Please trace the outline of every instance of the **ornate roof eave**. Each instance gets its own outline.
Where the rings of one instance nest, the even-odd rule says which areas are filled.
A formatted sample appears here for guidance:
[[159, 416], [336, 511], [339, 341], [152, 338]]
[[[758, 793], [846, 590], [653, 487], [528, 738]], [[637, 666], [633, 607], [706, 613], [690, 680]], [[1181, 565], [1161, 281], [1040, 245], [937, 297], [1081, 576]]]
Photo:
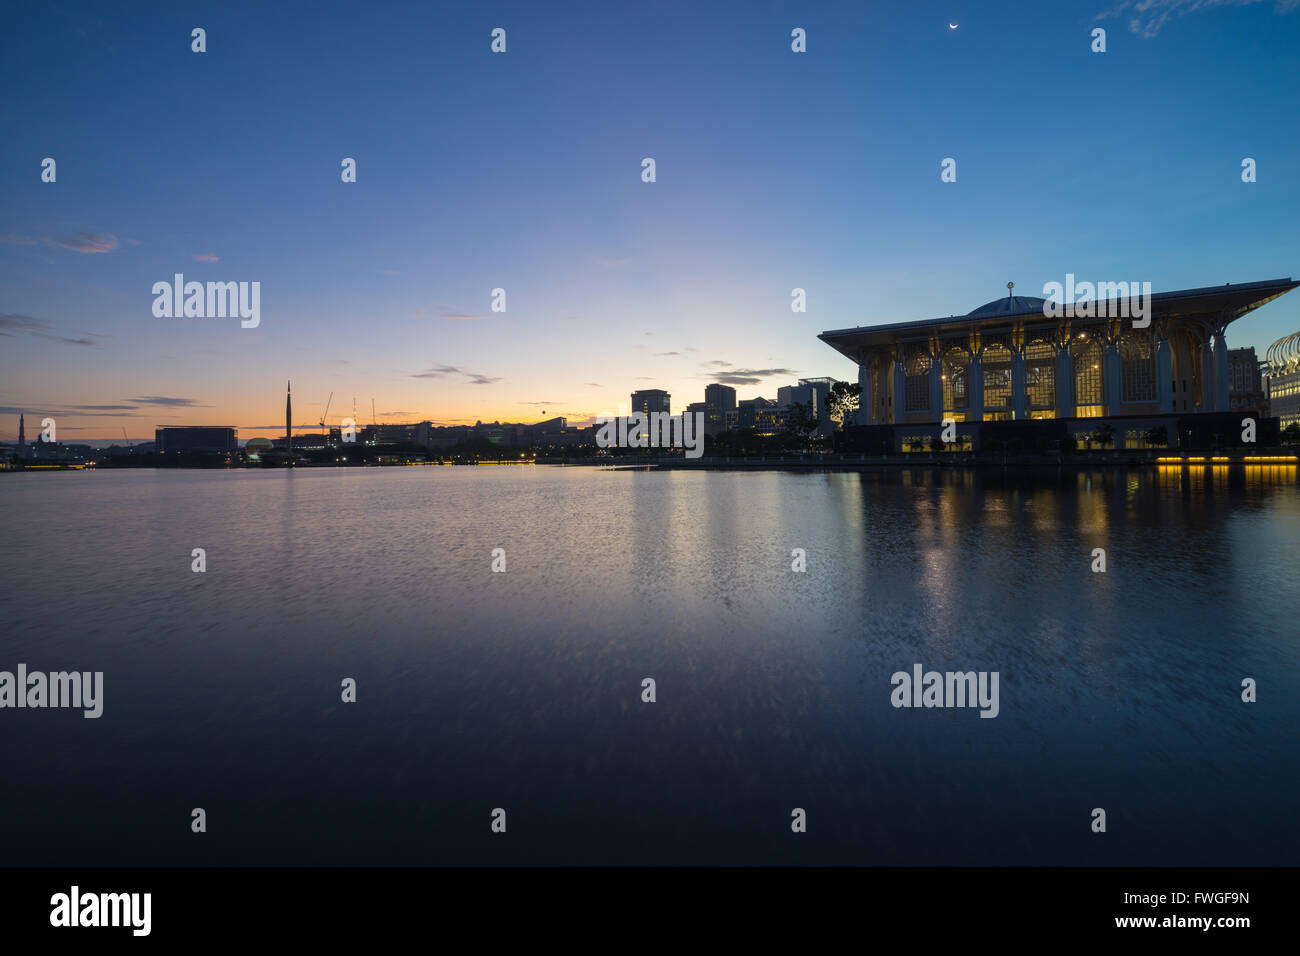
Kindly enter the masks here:
[[[989, 332], [1008, 326], [1059, 322], [1061, 317], [1044, 315], [1040, 309], [961, 315], [914, 321], [827, 331], [817, 337], [854, 361], [861, 351], [915, 341], [924, 342], [938, 336], [970, 334], [975, 331]], [[1270, 302], [1300, 285], [1289, 278], [1156, 293], [1150, 296], [1153, 321], [1166, 326], [1175, 320], [1198, 319], [1200, 323], [1209, 322], [1220, 327]], [[1084, 325], [1108, 321], [1107, 316], [1078, 317], [1074, 321]], [[1107, 300], [1107, 306], [1114, 315], [1116, 300]]]

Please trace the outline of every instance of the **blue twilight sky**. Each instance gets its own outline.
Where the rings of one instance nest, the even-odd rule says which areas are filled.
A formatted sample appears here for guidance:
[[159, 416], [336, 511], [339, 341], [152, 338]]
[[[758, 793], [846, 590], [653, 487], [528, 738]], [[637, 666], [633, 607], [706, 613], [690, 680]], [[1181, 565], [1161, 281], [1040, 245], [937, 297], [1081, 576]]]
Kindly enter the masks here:
[[[5, 90], [0, 110], [0, 440], [17, 435], [17, 413], [58, 416], [61, 440], [151, 436], [155, 423], [235, 424], [245, 438], [282, 432], [284, 380], [294, 379], [295, 422], [316, 422], [331, 391], [331, 423], [353, 409], [367, 422], [372, 397], [381, 420], [520, 421], [615, 412], [633, 388], [666, 387], [679, 411], [714, 380], [736, 383], [741, 398], [766, 395], [804, 375], [856, 376], [854, 366], [815, 338], [821, 330], [963, 313], [1006, 292], [1040, 295], [1048, 280], [1147, 280], [1156, 291], [1300, 275], [1300, 11], [1291, 3], [1194, 0], [1027, 2], [605, 3], [28, 4], [8, 11], [0, 45]], [[189, 280], [261, 282], [261, 326], [242, 330], [237, 319], [154, 318], [152, 286], [180, 272]], [[1229, 344], [1263, 347], [1300, 327], [1300, 295], [1288, 295], [1230, 327]], [[357, 183], [340, 182], [342, 158], [357, 159]], [[191, 28], [207, 30], [207, 53], [191, 53]], [[492, 28], [506, 29], [507, 53], [490, 52]], [[944, 157], [957, 160], [957, 183], [939, 181]], [[807, 290], [807, 313], [790, 311], [792, 288]], [[1093, 27], [1106, 28], [1107, 52], [1090, 52]], [[1258, 182], [1241, 182], [1242, 158], [1257, 160]], [[807, 53], [791, 52], [792, 28], [807, 30]], [[57, 160], [57, 182], [41, 183], [42, 158]], [[657, 183], [641, 182], [642, 158], [656, 159]], [[495, 287], [506, 289], [506, 313], [489, 310]]]

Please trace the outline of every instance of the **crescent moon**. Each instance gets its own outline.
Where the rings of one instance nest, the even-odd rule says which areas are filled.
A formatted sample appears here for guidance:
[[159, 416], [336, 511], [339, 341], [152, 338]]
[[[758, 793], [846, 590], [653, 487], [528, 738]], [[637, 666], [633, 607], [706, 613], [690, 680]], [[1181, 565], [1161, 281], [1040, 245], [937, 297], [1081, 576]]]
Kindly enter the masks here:
[[957, 29], [958, 25], [959, 24], [949, 24], [950, 29], [954, 29], [953, 30]]

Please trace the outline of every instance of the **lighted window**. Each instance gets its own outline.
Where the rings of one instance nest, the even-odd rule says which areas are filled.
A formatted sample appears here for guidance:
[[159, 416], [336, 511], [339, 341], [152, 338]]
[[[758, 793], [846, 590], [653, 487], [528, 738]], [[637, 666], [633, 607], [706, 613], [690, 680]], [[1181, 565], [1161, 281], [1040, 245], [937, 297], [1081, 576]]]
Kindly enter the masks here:
[[1055, 382], [1055, 350], [1051, 344], [1042, 340], [1036, 340], [1027, 346], [1025, 354], [1026, 389], [1027, 404], [1029, 408], [1049, 408], [1054, 406], [1056, 401]]
[[905, 384], [905, 411], [926, 411], [929, 407], [929, 384], [931, 360], [928, 354], [919, 350], [914, 350], [907, 355], [904, 362]]
[[1124, 334], [1120, 344], [1121, 359], [1122, 400], [1126, 402], [1142, 402], [1156, 400], [1154, 353], [1152, 338], [1148, 332], [1131, 331]]
[[[1103, 405], [1105, 399], [1103, 363], [1103, 351], [1099, 342], [1093, 337], [1075, 343], [1072, 350], [1074, 371], [1075, 397], [1076, 405], [1082, 407]], [[1082, 413], [1076, 410], [1077, 417], [1093, 417]]]
[[[1005, 345], [997, 344], [985, 349], [983, 356], [983, 387], [984, 405], [986, 409], [996, 409], [1009, 408], [1012, 404], [1011, 377], [1011, 364], [1012, 356], [1010, 350]], [[990, 415], [985, 417], [994, 420]]]
[[945, 411], [968, 409], [970, 405], [968, 362], [967, 354], [959, 349], [950, 349], [944, 356], [942, 367], [943, 371], [943, 407]]

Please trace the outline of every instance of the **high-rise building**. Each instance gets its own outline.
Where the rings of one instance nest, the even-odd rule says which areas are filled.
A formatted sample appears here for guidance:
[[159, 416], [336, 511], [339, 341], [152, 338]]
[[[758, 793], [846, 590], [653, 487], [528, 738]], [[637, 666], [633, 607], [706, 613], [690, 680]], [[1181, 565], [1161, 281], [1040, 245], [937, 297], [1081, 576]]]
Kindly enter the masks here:
[[1228, 368], [1229, 410], [1252, 414], [1261, 417], [1267, 415], [1267, 406], [1259, 362], [1254, 347], [1228, 349]]
[[757, 425], [757, 414], [761, 409], [775, 407], [776, 403], [761, 397], [738, 401], [736, 420], [736, 429], [754, 429]]
[[426, 420], [422, 422], [406, 424], [375, 424], [361, 428], [358, 437], [361, 443], [367, 445], [409, 444], [427, 447], [430, 443], [432, 422]]
[[[792, 386], [783, 386], [778, 389], [777, 407], [787, 413], [782, 420], [787, 422], [796, 404], [806, 406], [819, 424], [813, 434], [819, 437], [833, 430], [826, 405], [826, 399], [829, 394], [829, 386], [823, 386], [822, 380], [800, 380], [799, 384]], [[768, 421], [777, 421], [770, 417]]]
[[819, 424], [812, 434], [819, 437], [833, 431], [833, 423], [830, 422], [826, 402], [829, 395], [829, 385], [824, 383], [832, 380], [812, 380], [806, 379], [793, 386], [783, 386], [778, 389], [777, 407], [782, 413], [779, 417], [761, 412], [757, 417], [760, 428], [774, 429], [779, 422], [782, 426], [790, 421], [796, 405], [804, 405]]
[[631, 413], [639, 412], [647, 414], [658, 412], [670, 414], [670, 394], [666, 391], [659, 389], [636, 390], [631, 395]]
[[815, 411], [817, 406], [817, 395], [815, 390], [807, 386], [800, 385], [782, 386], [778, 388], [777, 405], [783, 408], [790, 408], [797, 404], [807, 405]]
[[727, 430], [727, 413], [736, 410], [736, 392], [734, 387], [715, 383], [706, 386], [703, 406], [705, 429], [705, 434], [713, 436]]
[[815, 434], [820, 437], [832, 434], [835, 429], [835, 424], [830, 417], [830, 392], [836, 380], [830, 377], [812, 377], [798, 380], [799, 386], [809, 388], [816, 396], [816, 411], [819, 422], [819, 426]]
[[631, 392], [631, 413], [644, 413], [647, 417], [647, 426], [637, 429], [636, 433], [639, 437], [640, 441], [648, 443], [650, 432], [648, 425], [651, 415], [658, 413], [665, 414], [671, 414], [670, 403], [670, 395], [667, 391], [659, 389], [648, 389]]
[[787, 430], [790, 423], [791, 408], [770, 404], [764, 407], [754, 407], [754, 427], [758, 434], [768, 436], [776, 435]]
[[798, 379], [799, 386], [807, 387], [813, 390], [818, 397], [818, 408], [822, 410], [828, 410], [830, 391], [835, 382], [835, 378], [827, 377], [813, 377]]
[[222, 454], [235, 452], [238, 448], [236, 428], [221, 426], [217, 427], [203, 426], [186, 427], [158, 426], [155, 432], [155, 449], [160, 455], [191, 454]]
[[710, 408], [723, 411], [735, 409], [737, 406], [736, 391], [733, 387], [721, 384], [714, 383], [706, 386], [705, 391], [705, 405]]
[[24, 415], [20, 413], [20, 424], [18, 436], [18, 446], [20, 455], [24, 449], [26, 444], [25, 435], [25, 422]]
[[286, 396], [286, 453], [292, 454], [291, 397], [291, 382], [287, 381]]

